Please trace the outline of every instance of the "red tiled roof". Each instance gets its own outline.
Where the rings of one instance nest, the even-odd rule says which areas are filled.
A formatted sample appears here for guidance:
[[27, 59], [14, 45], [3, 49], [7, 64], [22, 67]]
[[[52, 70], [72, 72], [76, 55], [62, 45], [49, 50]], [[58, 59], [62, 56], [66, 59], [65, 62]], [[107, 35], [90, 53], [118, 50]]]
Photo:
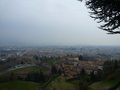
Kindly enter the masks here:
[[83, 68], [87, 70], [96, 70], [94, 71], [98, 70], [98, 68], [91, 66], [84, 66]]
[[103, 65], [105, 63], [101, 61], [96, 61], [95, 64], [98, 65]]
[[75, 72], [74, 72], [67, 70], [69, 71], [65, 71], [65, 75], [69, 77], [70, 78], [76, 77], [76, 75], [79, 75]]
[[78, 61], [78, 63], [86, 64], [86, 61]]
[[26, 75], [30, 72], [26, 71], [20, 71], [14, 74], [21, 75]]
[[45, 74], [48, 75], [52, 74], [52, 72], [50, 71], [46, 71]]

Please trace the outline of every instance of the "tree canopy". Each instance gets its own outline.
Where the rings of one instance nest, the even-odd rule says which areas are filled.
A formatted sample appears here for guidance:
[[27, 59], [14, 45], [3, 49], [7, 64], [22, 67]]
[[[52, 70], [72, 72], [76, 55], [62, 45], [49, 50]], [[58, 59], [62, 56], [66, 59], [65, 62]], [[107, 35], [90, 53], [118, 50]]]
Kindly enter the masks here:
[[[97, 22], [99, 23], [103, 22], [105, 24], [100, 25], [100, 26], [99, 28], [106, 31], [110, 34], [120, 34], [120, 29], [119, 31], [120, 23], [120, 0], [85, 0], [85, 3], [88, 9], [89, 8], [91, 10], [90, 15], [90, 17], [94, 18], [96, 21], [96, 19], [100, 21]], [[80, 1], [84, 1], [82, 0], [77, 0]]]

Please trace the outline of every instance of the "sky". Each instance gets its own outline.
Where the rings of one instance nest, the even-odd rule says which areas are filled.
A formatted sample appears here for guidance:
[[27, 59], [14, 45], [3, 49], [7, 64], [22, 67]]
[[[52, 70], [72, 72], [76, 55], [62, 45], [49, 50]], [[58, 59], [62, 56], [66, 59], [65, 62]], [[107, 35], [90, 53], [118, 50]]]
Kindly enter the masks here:
[[91, 11], [87, 9], [84, 2], [82, 2], [82, 3], [77, 0], [0, 0], [0, 40], [7, 41], [13, 40], [19, 42], [25, 43], [33, 45], [82, 45], [120, 45], [120, 40], [119, 42], [120, 34], [114, 35], [107, 34], [107, 32], [102, 30], [98, 28], [100, 24], [92, 18], [90, 18], [90, 14], [87, 12]]

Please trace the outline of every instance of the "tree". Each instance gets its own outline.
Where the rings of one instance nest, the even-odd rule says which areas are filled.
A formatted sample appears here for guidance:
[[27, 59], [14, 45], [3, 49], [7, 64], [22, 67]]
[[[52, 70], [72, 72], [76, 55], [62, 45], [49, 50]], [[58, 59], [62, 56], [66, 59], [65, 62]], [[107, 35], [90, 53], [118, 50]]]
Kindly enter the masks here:
[[58, 72], [60, 76], [62, 73], [62, 72], [59, 68]]
[[10, 81], [14, 81], [18, 79], [17, 78], [14, 74], [15, 73], [11, 73], [10, 77]]
[[31, 79], [31, 73], [28, 73], [28, 74], [25, 80], [28, 81], [32, 80]]
[[90, 74], [90, 77], [91, 81], [96, 81], [96, 77], [94, 73], [94, 69]]
[[118, 63], [116, 59], [114, 62], [114, 69], [115, 71], [118, 67]]
[[21, 60], [21, 64], [24, 64], [23, 60], [22, 62]]
[[85, 72], [84, 68], [82, 68], [80, 74], [82, 77], [85, 76]]
[[52, 74], [57, 74], [57, 68], [54, 66], [53, 65], [51, 70]]
[[33, 58], [37, 60], [38, 60], [38, 56], [36, 55], [34, 55]]
[[[120, 34], [120, 29], [119, 31], [120, 23], [120, 0], [85, 0], [85, 3], [87, 7], [88, 8], [93, 12], [90, 12], [90, 17], [94, 18], [95, 20], [97, 19], [99, 20], [98, 23], [104, 22], [106, 24], [101, 25], [99, 28], [106, 31], [110, 34]], [[82, 0], [77, 0], [80, 1], [84, 1]]]
[[83, 56], [81, 55], [79, 55], [79, 60], [83, 60]]
[[112, 61], [105, 61], [103, 67], [103, 77], [104, 79], [109, 75], [114, 72], [114, 66]]
[[97, 78], [97, 81], [101, 81], [103, 77], [103, 71], [100, 69], [97, 70], [97, 76], [96, 74]]
[[40, 79], [43, 83], [45, 78], [42, 71], [40, 69]]

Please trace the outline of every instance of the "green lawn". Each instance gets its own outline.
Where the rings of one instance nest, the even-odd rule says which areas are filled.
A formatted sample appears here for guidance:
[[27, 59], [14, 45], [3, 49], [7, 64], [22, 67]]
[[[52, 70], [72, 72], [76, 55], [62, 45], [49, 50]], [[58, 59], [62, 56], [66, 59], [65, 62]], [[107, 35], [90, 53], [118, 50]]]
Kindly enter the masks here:
[[71, 83], [65, 81], [65, 77], [63, 76], [59, 76], [54, 79], [53, 78], [53, 82], [52, 80], [46, 87], [45, 90], [76, 90], [76, 86]]
[[2, 83], [0, 85], [0, 90], [38, 90], [39, 88], [39, 84], [37, 83], [31, 82], [17, 81], [10, 81], [12, 82]]
[[96, 90], [107, 90], [114, 86], [118, 81], [108, 80], [103, 80], [105, 81], [97, 82], [96, 82], [90, 85], [89, 88]]
[[55, 61], [56, 61], [58, 60], [54, 59], [53, 60], [49, 60], [46, 62], [52, 65]]
[[19, 71], [33, 71], [37, 72], [38, 70], [38, 73], [41, 69], [43, 73], [47, 70], [40, 68], [36, 66], [30, 66], [28, 67], [21, 68], [14, 70], [13, 70], [2, 75], [0, 76], [7, 76], [11, 74], [12, 72], [15, 73]]

